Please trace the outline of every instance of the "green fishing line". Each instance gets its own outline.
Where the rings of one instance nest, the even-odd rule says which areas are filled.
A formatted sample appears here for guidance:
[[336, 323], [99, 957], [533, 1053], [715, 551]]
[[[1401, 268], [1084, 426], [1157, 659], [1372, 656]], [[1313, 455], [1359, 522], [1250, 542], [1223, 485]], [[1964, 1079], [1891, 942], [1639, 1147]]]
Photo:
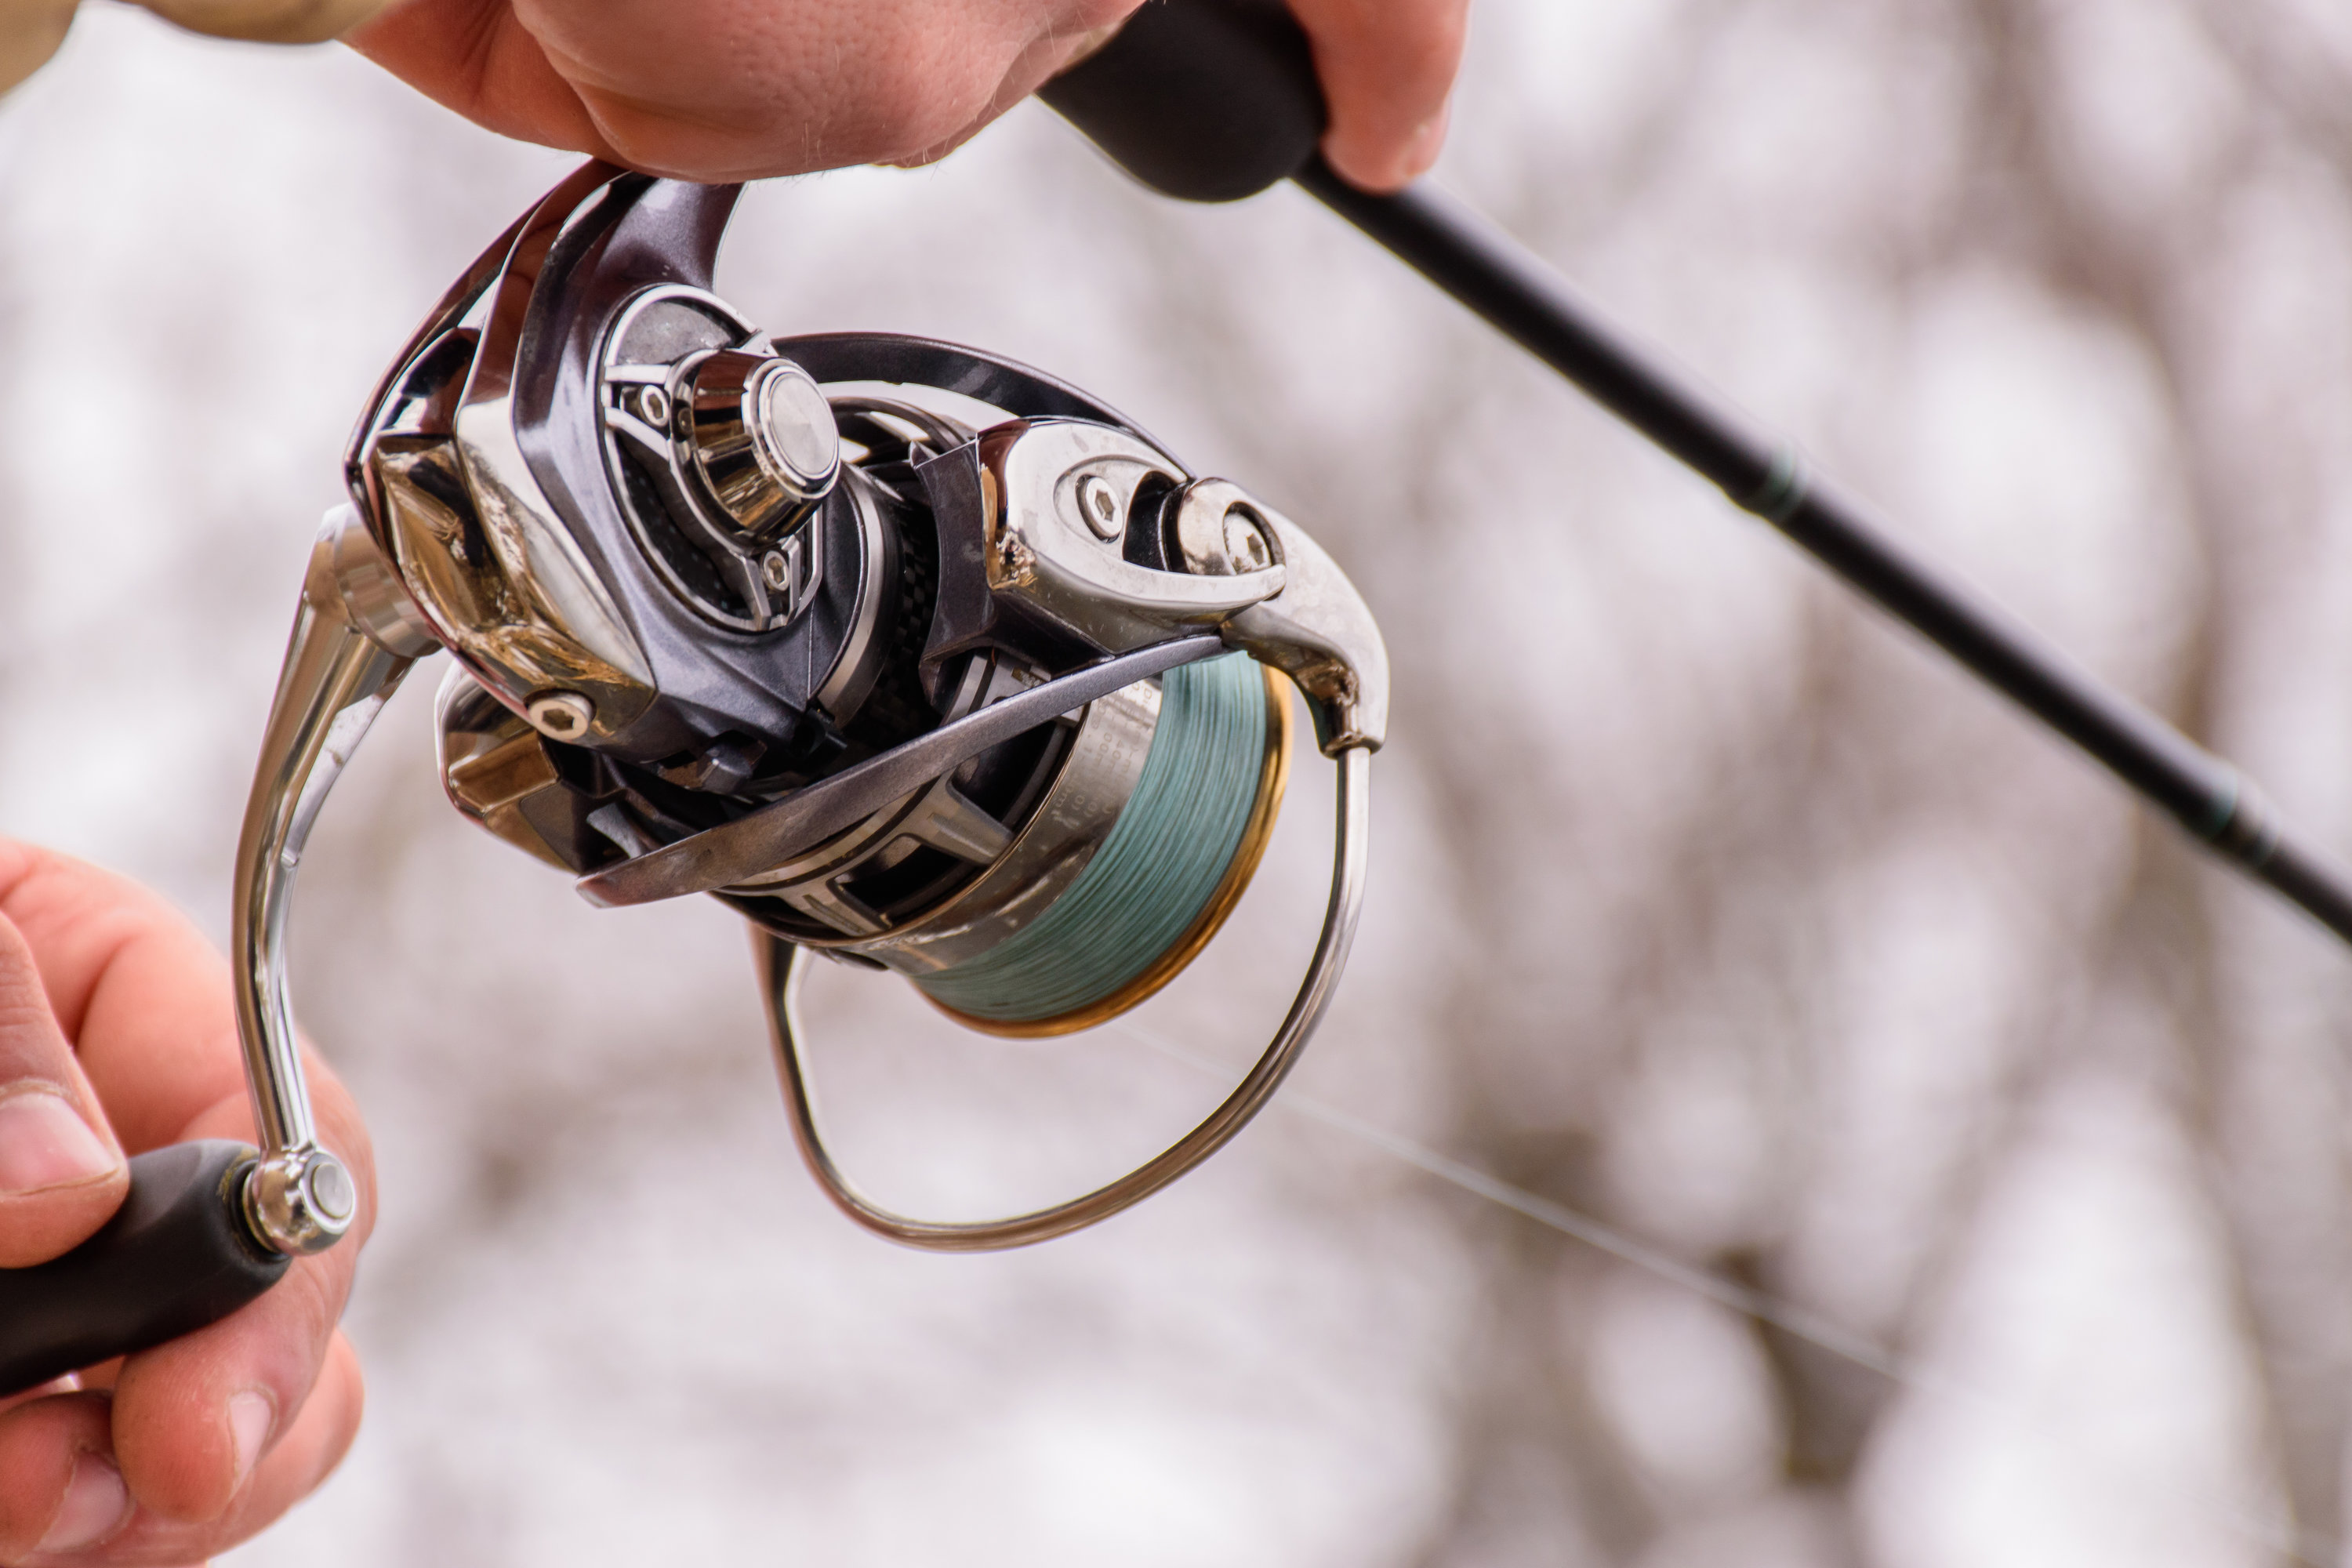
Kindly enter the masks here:
[[994, 1022], [1013, 1023], [1056, 1017], [1100, 1001], [1143, 973], [1189, 931], [1216, 890], [1235, 853], [1255, 806], [1267, 742], [1265, 679], [1254, 660], [1238, 652], [1180, 667], [1163, 675], [1160, 713], [1139, 782], [1101, 847], [1066, 891], [1036, 921], [981, 956], [915, 982], [930, 998], [961, 1014]]

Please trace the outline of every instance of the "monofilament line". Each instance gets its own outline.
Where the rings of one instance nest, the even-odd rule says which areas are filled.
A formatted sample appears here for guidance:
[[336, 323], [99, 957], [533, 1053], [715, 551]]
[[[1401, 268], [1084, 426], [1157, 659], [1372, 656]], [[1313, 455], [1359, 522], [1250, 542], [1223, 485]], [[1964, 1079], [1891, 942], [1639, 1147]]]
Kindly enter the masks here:
[[[1470, 1194], [1487, 1200], [1652, 1275], [1876, 1373], [1906, 1389], [1994, 1415], [2096, 1470], [2109, 1469], [2112, 1462], [2024, 1413], [2015, 1403], [1916, 1365], [1895, 1352], [1801, 1306], [1685, 1262], [1596, 1218], [1510, 1184], [1291, 1088], [1276, 1097], [1273, 1106], [1336, 1131]], [[2219, 1497], [2194, 1497], [2194, 1506], [2231, 1532], [2314, 1568], [2334, 1568], [2343, 1558], [2336, 1541]], [[1220, 1080], [1232, 1077], [1229, 1068], [1124, 1018], [1109, 1026], [1171, 1060]], [[2143, 1491], [2148, 1483], [2109, 1474], [2106, 1481], [2123, 1492]], [[2190, 1499], [2190, 1489], [2166, 1483], [2168, 1497]]]

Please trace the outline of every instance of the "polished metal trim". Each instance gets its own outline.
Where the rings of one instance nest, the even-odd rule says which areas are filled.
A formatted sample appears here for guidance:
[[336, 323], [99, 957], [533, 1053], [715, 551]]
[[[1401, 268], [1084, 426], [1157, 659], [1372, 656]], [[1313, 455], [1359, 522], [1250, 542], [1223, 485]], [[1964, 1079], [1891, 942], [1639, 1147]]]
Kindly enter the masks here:
[[1212, 633], [1175, 638], [1082, 668], [979, 710], [731, 821], [581, 879], [575, 888], [592, 905], [620, 907], [722, 889], [753, 880], [892, 802], [903, 799], [980, 752], [1140, 679], [1224, 650], [1223, 640]]
[[1286, 567], [1273, 563], [1253, 572], [1211, 576], [1160, 570], [1127, 560], [1118, 540], [1104, 540], [1088, 521], [1081, 487], [1108, 489], [1118, 515], [1126, 518], [1148, 479], [1183, 483], [1183, 470], [1162, 453], [1126, 431], [1079, 420], [1020, 420], [981, 432], [975, 453], [992, 511], [985, 519], [984, 561], [989, 588], [1109, 652], [1141, 647], [1178, 631], [1213, 626], [1286, 591]]
[[[993, 949], [1044, 913], [1078, 879], [1108, 838], [1141, 776], [1158, 727], [1161, 689], [1147, 679], [1096, 699], [1082, 709], [1045, 793], [1013, 835], [1004, 833], [996, 853], [981, 858], [983, 873], [929, 909], [844, 942], [803, 942], [823, 951], [847, 950], [913, 977], [950, 968]], [[922, 806], [881, 836], [881, 842], [916, 832]], [[923, 798], [954, 788], [944, 777]], [[935, 832], [924, 841], [939, 844]]]
[[[760, 568], [769, 545], [753, 545], [695, 473], [694, 445], [681, 428], [688, 419], [688, 380], [694, 368], [709, 358], [758, 342], [757, 332], [732, 307], [708, 289], [677, 282], [649, 286], [630, 296], [604, 328], [597, 353], [604, 423], [603, 454], [613, 493], [643, 556], [672, 593], [709, 619], [733, 631], [764, 632], [789, 619], [806, 593], [790, 586], [782, 598], [772, 595]], [[656, 543], [625, 475], [619, 438], [633, 444], [658, 486], [667, 480], [675, 507], [664, 506], [667, 524], [680, 530], [730, 583], [747, 613], [738, 616], [709, 601], [686, 579]], [[704, 317], [719, 341], [659, 363], [622, 359], [625, 342], [649, 310], [675, 304]], [[616, 388], [625, 394], [616, 407], [611, 395]]]
[[[576, 868], [562, 850], [546, 837], [531, 819], [531, 805], [567, 794], [538, 730], [496, 700], [462, 665], [452, 662], [435, 698], [436, 768], [447, 798], [459, 813], [491, 834], [559, 869], [572, 874]], [[457, 715], [471, 708], [488, 723], [460, 722]]]
[[[709, 497], [750, 541], [774, 541], [805, 519], [832, 489], [842, 468], [839, 436], [823, 392], [801, 366], [770, 353], [725, 349], [697, 356], [677, 375], [672, 405], [678, 447]], [[796, 451], [802, 439], [814, 442], [818, 451]]]
[[[858, 567], [861, 574], [854, 621], [813, 701], [837, 723], [845, 722], [872, 690], [889, 647], [881, 625], [885, 602], [897, 584], [900, 560], [896, 531], [884, 527], [873, 481], [854, 466], [844, 468], [841, 484], [856, 511], [859, 532]], [[823, 544], [810, 530], [807, 538], [812, 554], [822, 554]]]
[[329, 559], [335, 584], [350, 619], [358, 628], [390, 654], [412, 659], [441, 648], [441, 639], [354, 506], [346, 503], [329, 511], [320, 530], [329, 545]]
[[350, 1173], [319, 1144], [291, 1012], [285, 965], [286, 934], [294, 875], [310, 832], [334, 781], [414, 660], [391, 652], [355, 625], [335, 573], [341, 519], [331, 512], [313, 552], [242, 826], [236, 862], [231, 935], [237, 965], [235, 997], [241, 1046], [261, 1144], [261, 1159], [247, 1180], [245, 1209], [259, 1240], [285, 1254], [310, 1253], [331, 1246], [350, 1225], [355, 1207]]
[[1170, 545], [1184, 571], [1197, 575], [1224, 576], [1246, 574], [1280, 562], [1278, 544], [1266, 531], [1258, 514], [1258, 503], [1230, 480], [1212, 478], [1191, 480], [1181, 487], [1166, 504], [1173, 521], [1169, 526]]
[[[520, 702], [550, 685], [502, 667], [494, 649], [507, 639], [517, 643], [516, 662], [527, 667], [533, 653], [596, 671], [610, 688], [594, 701], [593, 728], [598, 739], [612, 739], [625, 731], [657, 696], [646, 654], [583, 547], [562, 522], [522, 453], [514, 411], [514, 377], [530, 300], [555, 240], [578, 211], [580, 200], [566, 184], [541, 203], [524, 226], [504, 267], [475, 307], [481, 334], [452, 423], [451, 450], [493, 563], [468, 564], [502, 614], [489, 626], [474, 628], [466, 650], [486, 672], [507, 677], [494, 683], [509, 699]], [[439, 625], [453, 631], [475, 619], [434, 601], [431, 581], [419, 581], [417, 564], [403, 558], [403, 573]]]
[[1390, 669], [1385, 646], [1368, 605], [1331, 556], [1302, 529], [1280, 513], [1252, 500], [1247, 508], [1265, 531], [1286, 578], [1280, 595], [1244, 608], [1223, 624], [1226, 642], [1282, 670], [1297, 685], [1314, 715], [1319, 748], [1329, 757], [1357, 747], [1376, 750], [1385, 742], [1390, 707]]
[[1228, 1142], [1270, 1100], [1323, 1016], [1345, 966], [1361, 909], [1369, 840], [1368, 750], [1351, 746], [1335, 757], [1337, 808], [1333, 879], [1318, 942], [1302, 984], [1268, 1047], [1234, 1090], [1198, 1125], [1149, 1163], [1106, 1185], [1067, 1202], [1013, 1217], [980, 1222], [934, 1223], [898, 1215], [866, 1198], [845, 1176], [824, 1142], [803, 1063], [798, 999], [807, 963], [807, 951], [761, 931], [754, 941], [789, 1116], [805, 1163], [829, 1198], [852, 1220], [875, 1234], [917, 1248], [950, 1252], [999, 1250], [1049, 1240], [1107, 1219], [1171, 1184]]

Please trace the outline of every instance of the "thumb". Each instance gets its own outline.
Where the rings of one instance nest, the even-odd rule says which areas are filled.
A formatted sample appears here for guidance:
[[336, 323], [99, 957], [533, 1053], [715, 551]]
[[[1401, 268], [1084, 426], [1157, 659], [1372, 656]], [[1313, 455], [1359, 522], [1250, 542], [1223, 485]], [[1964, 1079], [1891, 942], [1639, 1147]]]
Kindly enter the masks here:
[[100, 1226], [121, 1204], [129, 1184], [124, 1157], [94, 1094], [52, 1013], [45, 987], [27, 944], [14, 925], [0, 918], [0, 1268], [22, 1268], [47, 1260], [73, 1247]]

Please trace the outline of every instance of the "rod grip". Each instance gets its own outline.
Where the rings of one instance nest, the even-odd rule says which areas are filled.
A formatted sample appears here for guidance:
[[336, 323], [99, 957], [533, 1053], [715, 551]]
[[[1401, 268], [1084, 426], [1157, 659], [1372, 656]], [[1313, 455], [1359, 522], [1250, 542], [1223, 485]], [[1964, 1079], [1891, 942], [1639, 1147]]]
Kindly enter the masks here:
[[1297, 173], [1311, 161], [1328, 119], [1307, 37], [1281, 0], [1148, 0], [1102, 48], [1040, 89], [1039, 95], [1132, 176], [1163, 195], [1193, 201], [1231, 201], [1246, 197]]
[[54, 1260], [30, 1268], [0, 1270], [0, 1397], [34, 1387], [68, 1372], [161, 1343], [217, 1321], [262, 1294], [284, 1274], [289, 1260], [256, 1244], [242, 1213], [241, 1187], [258, 1153], [240, 1142], [214, 1140], [169, 1145], [130, 1161], [131, 1190], [115, 1215], [85, 1243]]

